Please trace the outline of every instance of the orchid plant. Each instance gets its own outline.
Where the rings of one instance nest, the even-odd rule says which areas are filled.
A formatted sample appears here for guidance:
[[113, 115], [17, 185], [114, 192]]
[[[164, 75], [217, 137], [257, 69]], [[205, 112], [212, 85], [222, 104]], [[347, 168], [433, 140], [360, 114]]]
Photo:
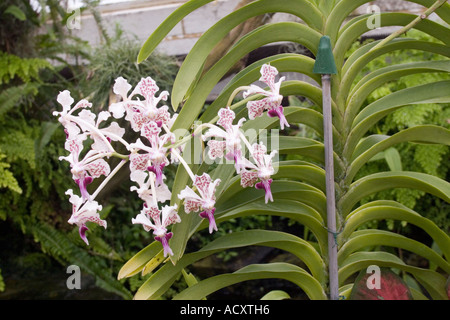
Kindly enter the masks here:
[[[208, 143], [210, 159], [224, 158], [234, 163], [237, 172], [241, 177], [241, 187], [253, 187], [264, 190], [266, 202], [273, 199], [270, 186], [274, 172], [272, 160], [276, 150], [267, 155], [267, 149], [263, 143], [250, 145], [241, 128], [245, 118], [240, 119], [238, 123], [233, 125], [235, 113], [227, 106], [219, 110], [216, 124], [207, 123], [197, 127], [194, 134], [177, 141], [175, 134], [171, 131], [171, 127], [178, 114], [169, 114], [167, 105], [158, 106], [161, 101], [166, 101], [169, 94], [165, 91], [156, 96], [159, 89], [152, 77], [142, 78], [130, 94], [132, 87], [124, 77], [118, 77], [112, 91], [120, 97], [120, 101], [109, 105], [109, 111], [101, 111], [97, 115], [91, 111], [92, 104], [83, 99], [73, 106], [74, 101], [67, 89], [58, 95], [57, 100], [62, 107], [62, 111], [53, 113], [64, 127], [66, 135], [65, 148], [70, 154], [59, 158], [69, 162], [73, 180], [78, 185], [81, 196], [76, 195], [71, 188], [66, 192], [73, 207], [72, 215], [68, 222], [78, 226], [80, 236], [88, 246], [86, 222], [96, 223], [106, 229], [107, 225], [106, 221], [101, 219], [99, 212], [102, 208], [95, 199], [98, 194], [122, 167], [129, 161], [130, 179], [139, 186], [131, 186], [130, 191], [136, 191], [143, 204], [142, 210], [131, 222], [135, 224], [141, 224], [146, 231], [152, 231], [154, 238], [162, 244], [165, 257], [174, 255], [168, 243], [174, 234], [168, 231], [168, 227], [181, 221], [176, 204], [171, 206], [163, 204], [171, 198], [171, 192], [165, 182], [164, 168], [172, 164], [183, 165], [192, 181], [192, 187], [187, 186], [178, 194], [178, 198], [184, 202], [184, 209], [186, 213], [201, 211], [198, 216], [209, 221], [209, 233], [218, 230], [214, 217], [217, 185], [221, 182], [220, 178], [213, 180], [207, 172], [200, 175], [194, 174], [180, 152], [191, 137], [199, 134], [204, 128], [208, 129], [200, 138]], [[268, 93], [261, 88], [253, 85], [243, 94], [262, 93], [268, 97], [259, 101], [259, 110], [255, 110], [255, 102], [251, 101], [247, 104], [250, 119], [261, 116], [264, 108], [271, 108], [279, 116], [281, 125], [288, 125], [283, 115], [281, 103], [282, 98], [277, 91], [283, 78], [275, 85], [274, 79], [278, 71], [269, 65], [264, 65], [261, 69], [261, 79], [267, 83], [273, 91]], [[129, 124], [131, 129], [140, 135], [135, 142], [130, 143], [122, 139], [126, 130], [113, 120], [124, 118]], [[93, 193], [88, 192], [88, 185], [101, 176], [106, 177]], [[121, 161], [112, 171], [107, 161], [112, 157], [119, 157]], [[119, 154], [112, 142], [122, 144], [129, 154]], [[244, 158], [246, 145], [251, 159]], [[109, 122], [108, 127], [102, 124]], [[90, 143], [85, 143], [90, 137]]]
[[[361, 168], [399, 143], [450, 144], [450, 131], [445, 126], [423, 125], [402, 129], [390, 135], [377, 135], [377, 127], [382, 119], [400, 108], [423, 103], [449, 103], [449, 80], [435, 81], [401, 89], [376, 100], [368, 99], [377, 88], [398, 78], [421, 73], [449, 73], [450, 43], [450, 5], [444, 0], [411, 0], [425, 8], [420, 16], [404, 13], [379, 13], [380, 27], [397, 26], [402, 27], [386, 39], [369, 42], [352, 51], [352, 44], [371, 29], [372, 15], [353, 16], [352, 12], [370, 0], [254, 0], [221, 19], [200, 37], [181, 65], [170, 94], [171, 110], [161, 102], [169, 100], [169, 92], [157, 93], [159, 88], [150, 77], [142, 79], [133, 90], [125, 78], [117, 78], [113, 91], [122, 99], [97, 115], [90, 111], [91, 104], [85, 99], [74, 105], [69, 92], [64, 91], [57, 97], [63, 111], [55, 113], [67, 133], [66, 149], [70, 155], [60, 158], [70, 162], [72, 177], [79, 188], [80, 196], [68, 190], [74, 213], [68, 222], [77, 225], [85, 242], [88, 221], [107, 227], [99, 215], [102, 206], [95, 200], [101, 190], [128, 161], [131, 179], [136, 185], [130, 188], [143, 200], [143, 209], [130, 221], [152, 232], [155, 240], [126, 262], [119, 273], [118, 279], [152, 273], [136, 292], [134, 299], [158, 299], [170, 288], [179, 275], [186, 275], [185, 269], [197, 261], [225, 250], [253, 246], [264, 246], [283, 250], [300, 259], [304, 264], [278, 262], [247, 265], [232, 273], [218, 275], [197, 281], [186, 277], [189, 287], [178, 293], [174, 299], [201, 299], [218, 290], [243, 281], [270, 278], [284, 279], [294, 283], [311, 299], [360, 297], [361, 282], [351, 281], [356, 273], [363, 273], [372, 265], [399, 270], [412, 285], [406, 289], [414, 299], [449, 299], [450, 237], [431, 220], [396, 200], [388, 199], [365, 202], [366, 197], [390, 188], [410, 188], [422, 191], [450, 203], [450, 183], [438, 177], [419, 172], [394, 169], [361, 176]], [[187, 243], [196, 232], [206, 229], [211, 233], [219, 229], [221, 222], [250, 215], [281, 216], [304, 226], [306, 235], [270, 230], [250, 230], [226, 233], [197, 250], [187, 252]], [[207, 98], [218, 83], [248, 54], [259, 47], [279, 42], [295, 42], [305, 47], [316, 58], [300, 53], [280, 53], [254, 62], [235, 74], [212, 103], [204, 109]], [[300, 22], [277, 22], [259, 26], [242, 36], [220, 59], [206, 68], [211, 52], [230, 32], [249, 19], [280, 11], [299, 18]], [[150, 36], [141, 49], [137, 62], [145, 60], [177, 24], [189, 14], [215, 0], [190, 0], [176, 9]], [[438, 56], [436, 60], [391, 65], [363, 75], [364, 66], [396, 50], [417, 50]], [[368, 229], [368, 222], [388, 219], [399, 220], [422, 230], [434, 243], [430, 246], [408, 236], [386, 230]], [[321, 40], [325, 35], [329, 40], [337, 72], [322, 78], [314, 69]], [[264, 143], [258, 130], [287, 129], [292, 135], [278, 135], [278, 144]], [[402, 249], [427, 259], [434, 269], [411, 265], [402, 259]], [[139, 136], [133, 143], [124, 140], [124, 130], [113, 120], [123, 118]], [[435, 42], [398, 36], [413, 28], [436, 38]], [[315, 106], [283, 105], [289, 96], [305, 98]], [[198, 163], [191, 163], [192, 147], [198, 140], [204, 149]], [[307, 75], [312, 81], [289, 80], [282, 76], [286, 71]], [[295, 131], [298, 124], [314, 129], [315, 138], [305, 137]], [[170, 191], [165, 174], [167, 166], [178, 166]], [[335, 205], [329, 210], [327, 188], [335, 185]], [[326, 122], [322, 107], [326, 103], [331, 109], [332, 120]], [[336, 228], [329, 228], [329, 211], [336, 212]], [[104, 179], [96, 190], [89, 189], [93, 179]], [[446, 24], [427, 19], [434, 11]], [[114, 169], [108, 164], [111, 157], [122, 159]], [[116, 144], [124, 145], [128, 154], [118, 154]], [[392, 297], [392, 292], [377, 292], [376, 297]], [[335, 273], [326, 272], [332, 264], [339, 266]], [[327, 170], [326, 162], [334, 162], [334, 171]], [[252, 137], [245, 135], [250, 128], [258, 133]], [[212, 167], [206, 157], [218, 163]], [[235, 102], [237, 94], [242, 94], [242, 100]], [[276, 159], [276, 155], [293, 157]]]

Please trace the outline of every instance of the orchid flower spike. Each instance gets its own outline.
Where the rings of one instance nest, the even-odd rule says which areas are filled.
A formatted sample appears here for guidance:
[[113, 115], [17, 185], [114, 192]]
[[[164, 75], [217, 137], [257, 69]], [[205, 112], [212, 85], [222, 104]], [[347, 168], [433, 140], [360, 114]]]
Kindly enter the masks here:
[[152, 230], [156, 240], [162, 243], [164, 251], [164, 258], [168, 255], [174, 255], [170, 247], [168, 242], [174, 234], [172, 232], [168, 232], [167, 227], [172, 224], [182, 222], [177, 212], [177, 206], [164, 206], [161, 211], [157, 206], [148, 206], [144, 204], [143, 210], [136, 217], [132, 219], [132, 224], [143, 224], [144, 230], [148, 231]]
[[275, 78], [279, 71], [274, 67], [264, 63], [260, 70], [261, 76], [259, 80], [268, 85], [269, 90], [267, 91], [255, 85], [251, 85], [249, 89], [243, 93], [243, 97], [246, 98], [251, 95], [260, 94], [266, 97], [260, 100], [254, 101], [249, 101], [247, 105], [249, 117], [252, 120], [262, 115], [265, 110], [268, 110], [268, 115], [271, 117], [279, 117], [281, 129], [283, 130], [285, 126], [290, 127], [283, 113], [282, 101], [283, 97], [280, 93], [281, 82], [285, 80], [285, 77], [281, 77], [278, 82], [275, 82]]
[[198, 190], [198, 195], [194, 190], [187, 186], [182, 190], [178, 196], [179, 200], [184, 200], [184, 208], [186, 213], [197, 212], [200, 210], [204, 210], [200, 213], [200, 217], [209, 219], [209, 232], [211, 233], [218, 230], [216, 224], [214, 216], [215, 210], [215, 202], [216, 198], [215, 194], [217, 185], [222, 181], [219, 178], [213, 181], [207, 173], [203, 173], [201, 176], [195, 175], [195, 180], [192, 185]]

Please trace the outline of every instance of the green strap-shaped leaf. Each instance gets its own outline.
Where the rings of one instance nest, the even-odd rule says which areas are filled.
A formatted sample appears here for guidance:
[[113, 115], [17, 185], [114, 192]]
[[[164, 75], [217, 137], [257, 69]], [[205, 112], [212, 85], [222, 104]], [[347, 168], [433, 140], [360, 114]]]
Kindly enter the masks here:
[[[296, 154], [304, 156], [309, 158], [319, 163], [323, 163], [324, 159], [324, 149], [323, 144], [314, 140], [306, 138], [301, 137], [289, 136], [281, 136], [279, 140], [279, 152], [283, 154]], [[343, 170], [344, 166], [340, 159], [336, 153], [334, 153], [334, 161], [335, 175], [338, 176]]]
[[372, 174], [355, 181], [350, 187], [346, 194], [339, 200], [338, 205], [344, 217], [347, 215], [356, 203], [366, 196], [380, 191], [395, 188], [410, 188], [420, 190], [434, 195], [450, 203], [450, 183], [437, 177], [423, 173], [402, 171], [403, 172], [384, 172]]
[[343, 154], [344, 158], [350, 159], [356, 145], [367, 131], [382, 118], [399, 108], [404, 106], [423, 103], [443, 103], [450, 102], [450, 92], [448, 89], [450, 86], [450, 81], [441, 81], [403, 89], [388, 95], [372, 103], [363, 109], [355, 118], [352, 129], [348, 137]]
[[26, 15], [18, 6], [14, 5], [11, 5], [6, 8], [6, 10], [1, 14], [10, 14], [12, 15], [21, 21], [25, 21], [27, 19]]
[[325, 193], [326, 189], [325, 184], [325, 173], [323, 169], [317, 166], [313, 166], [310, 164], [301, 165], [293, 164], [280, 164], [276, 173], [272, 178], [276, 180], [281, 179], [298, 180], [303, 181], [319, 189]]
[[348, 215], [344, 223], [344, 228], [339, 239], [346, 241], [357, 228], [362, 226], [364, 223], [375, 220], [380, 220], [391, 219], [401, 221], [405, 221], [422, 229], [433, 239], [444, 255], [450, 260], [450, 237], [443, 231], [432, 221], [424, 217], [412, 210], [394, 201], [389, 201], [382, 200], [371, 202], [360, 207]]
[[[336, 57], [336, 63], [338, 67], [343, 65], [345, 54], [357, 38], [358, 39], [362, 34], [370, 31], [367, 21], [371, 16], [366, 16], [354, 23], [342, 33], [337, 41], [334, 49], [334, 53]], [[440, 40], [444, 43], [448, 45], [450, 44], [450, 38], [449, 29], [441, 24], [438, 23], [431, 20], [425, 19], [414, 27], [416, 29], [424, 32]], [[415, 19], [418, 16], [404, 13], [382, 13], [380, 16], [381, 27], [392, 26], [405, 26]]]
[[[171, 248], [174, 254], [171, 259], [174, 263], [181, 257], [184, 251], [187, 241], [190, 236], [190, 234], [192, 219], [194, 219], [195, 215], [187, 215], [184, 211], [184, 209], [180, 203], [178, 195], [185, 186], [190, 185], [192, 182], [184, 166], [179, 165], [175, 176], [171, 192], [172, 192], [171, 205], [178, 205], [178, 213], [181, 219], [181, 223], [174, 224], [172, 228], [174, 236], [171, 238], [170, 243]], [[194, 174], [199, 174], [200, 176], [207, 166], [202, 166], [194, 163], [190, 166]], [[189, 143], [186, 143], [183, 155], [190, 155], [193, 145]], [[191, 159], [185, 159], [188, 163], [192, 163]]]
[[[248, 19], [255, 16], [273, 12], [284, 12], [296, 15], [318, 30], [322, 28], [323, 23], [322, 16], [319, 10], [307, 0], [285, 0], [282, 2], [275, 2], [268, 0], [260, 0], [238, 10], [240, 12], [227, 18], [221, 27], [216, 27], [216, 31], [220, 31], [219, 40], [223, 38], [231, 29]], [[153, 33], [146, 41], [141, 49], [138, 58], [138, 63], [144, 61], [154, 50], [158, 45], [180, 21], [192, 12], [214, 0], [190, 0], [174, 11]]]
[[[202, 71], [203, 63], [213, 48], [230, 30], [230, 26], [236, 22], [241, 22], [247, 17], [244, 15], [240, 15], [241, 10], [245, 10], [245, 14], [254, 15], [255, 12], [248, 10], [253, 5], [260, 5], [265, 0], [261, 0], [250, 4], [229, 15], [220, 21], [206, 32], [198, 41], [187, 56], [180, 69], [174, 83], [171, 97], [172, 99], [172, 105], [175, 110], [186, 97], [188, 90], [193, 86], [196, 76]], [[316, 31], [299, 23], [287, 22], [264, 25], [252, 31], [237, 42], [230, 50], [227, 55], [219, 61], [220, 67], [226, 69], [222, 73], [217, 70], [218, 67], [214, 66], [207, 72], [212, 72], [215, 76], [226, 73], [234, 64], [233, 62], [228, 63], [224, 66], [222, 66], [225, 60], [230, 60], [230, 54], [236, 55], [235, 62], [251, 50], [258, 48], [265, 44], [281, 41], [291, 41], [298, 42], [304, 45], [313, 52], [315, 52], [320, 34]], [[262, 11], [268, 11], [265, 7], [257, 8]]]
[[140, 63], [146, 59], [155, 49], [160, 43], [179, 22], [189, 14], [199, 8], [215, 0], [190, 0], [181, 6], [177, 9], [164, 20], [145, 42], [138, 55], [137, 62]]
[[378, 246], [386, 246], [404, 249], [423, 257], [434, 263], [443, 269], [446, 273], [450, 273], [450, 264], [445, 260], [442, 257], [429, 247], [420, 242], [392, 232], [381, 230], [368, 229], [354, 232], [352, 236], [339, 250], [338, 257], [339, 264], [342, 264], [349, 255], [362, 249], [367, 247]]
[[[391, 66], [379, 69], [369, 74], [360, 80], [356, 86], [352, 90], [348, 97], [346, 108], [345, 123], [349, 126], [354, 119], [354, 117], [360, 109], [367, 97], [377, 88], [390, 81], [392, 81], [411, 74], [437, 72], [450, 73], [450, 60], [445, 61], [432, 61], [418, 62]], [[341, 93], [346, 97], [345, 89], [341, 88]]]
[[[368, 252], [364, 251], [359, 251], [361, 252], [356, 252], [349, 255], [340, 263], [339, 268], [339, 279], [340, 285], [344, 284], [349, 277], [355, 273], [371, 265], [376, 265], [380, 267], [388, 267], [400, 265], [406, 265], [400, 258], [393, 254], [387, 252], [379, 251], [372, 251]], [[378, 263], [382, 263], [381, 265]]]
[[212, 277], [202, 281], [195, 285], [183, 291], [173, 298], [176, 300], [181, 300], [190, 299], [197, 300], [218, 290], [237, 283], [250, 280], [275, 278], [288, 280], [298, 285], [308, 296], [312, 300], [326, 300], [326, 295], [319, 282], [301, 268], [292, 264], [282, 263], [272, 263], [266, 264], [251, 265], [243, 268], [231, 274], [225, 274]]
[[[189, 71], [194, 65], [193, 63], [187, 64], [187, 57], [180, 70], [174, 83], [172, 94], [172, 106], [176, 109], [179, 104], [186, 98], [187, 99], [180, 112], [179, 116], [173, 125], [173, 129], [189, 127], [198, 116], [202, 109], [205, 101], [211, 91], [233, 65], [249, 52], [262, 46], [269, 43], [281, 41], [294, 41], [299, 42], [312, 49], [320, 35], [301, 24], [290, 22], [281, 22], [273, 24], [264, 25], [254, 30], [245, 36], [224, 56], [203, 75], [196, 85], [190, 96], [186, 97], [187, 89], [193, 84], [190, 79], [190, 73], [185, 71], [186, 67]], [[300, 33], [303, 37], [298, 37]], [[197, 52], [196, 56], [201, 54]]]
[[[139, 300], [156, 299], [160, 297], [172, 284], [180, 272], [185, 268], [193, 263], [210, 255], [233, 248], [245, 247], [250, 245], [267, 246], [277, 248], [284, 250], [293, 250], [292, 253], [301, 259], [308, 260], [310, 270], [320, 276], [319, 268], [323, 268], [323, 262], [319, 255], [312, 246], [305, 241], [292, 235], [282, 232], [262, 230], [252, 230], [232, 233], [221, 237], [211, 242], [197, 252], [185, 254], [176, 264], [168, 263], [163, 266], [148, 279], [138, 290], [134, 298]], [[299, 250], [300, 245], [303, 249]]]
[[[341, 26], [346, 18], [357, 8], [363, 5], [363, 4], [371, 2], [370, 0], [340, 0], [333, 9], [328, 18], [326, 22], [324, 33], [330, 36], [332, 43], [335, 43], [338, 37], [339, 29], [335, 26]], [[442, 19], [448, 23], [450, 23], [450, 4], [445, 4], [436, 11], [436, 12]], [[412, 2], [417, 3], [426, 7], [430, 7], [434, 4], [435, 0], [409, 0]]]
[[[271, 185], [272, 192], [274, 199], [274, 205], [280, 204], [280, 200], [276, 203], [277, 199], [287, 199], [292, 196], [292, 200], [304, 202], [307, 205], [316, 210], [317, 214], [316, 218], [320, 220], [325, 214], [326, 203], [324, 194], [318, 189], [308, 184], [295, 181], [284, 180], [280, 181], [274, 180]], [[240, 187], [240, 179], [235, 179], [233, 182], [218, 198], [216, 202], [216, 214], [220, 216], [222, 214], [235, 209], [239, 210], [242, 207], [255, 201], [261, 201], [264, 197], [264, 191], [252, 187], [244, 188]]]
[[[275, 180], [272, 193], [276, 193], [288, 191], [309, 194], [310, 197], [322, 199], [323, 195], [320, 194], [325, 183], [324, 172], [322, 168], [311, 164], [299, 161], [283, 162], [275, 164], [275, 175], [271, 176]], [[264, 192], [255, 188], [242, 188], [241, 183], [240, 176], [235, 176], [219, 196], [216, 202], [216, 207], [217, 213], [224, 212], [231, 209], [256, 200], [261, 200], [264, 196]], [[323, 209], [323, 202], [318, 208]], [[299, 183], [296, 181], [304, 181], [308, 183]], [[276, 181], [281, 178], [284, 181]], [[285, 183], [287, 187], [282, 187]]]
[[[231, 219], [241, 218], [240, 217], [261, 215], [282, 216], [298, 222], [308, 227], [317, 239], [322, 254], [327, 253], [327, 232], [323, 222], [322, 216], [318, 214], [318, 211], [304, 202], [309, 200], [313, 201], [320, 194], [304, 193], [286, 192], [286, 195], [291, 197], [284, 199], [280, 199], [277, 204], [271, 203], [265, 204], [263, 199], [234, 208], [222, 214], [219, 214], [216, 219], [218, 223]], [[296, 194], [300, 201], [291, 200]]]
[[346, 61], [342, 70], [342, 77], [341, 82], [337, 84], [339, 90], [333, 91], [337, 96], [341, 89], [344, 93], [344, 97], [342, 98], [342, 102], [348, 97], [345, 93], [349, 92], [351, 87], [353, 84], [355, 79], [364, 67], [373, 60], [384, 54], [398, 50], [419, 50], [441, 55], [444, 57], [450, 57], [450, 51], [448, 50], [448, 46], [442, 44], [410, 39], [395, 39], [387, 44], [375, 50], [371, 51], [371, 50], [379, 41], [372, 42], [364, 45], [355, 51]]
[[450, 145], [450, 130], [438, 126], [430, 125], [422, 125], [406, 129], [399, 132], [390, 137], [388, 136], [377, 135], [372, 139], [366, 139], [364, 144], [361, 148], [357, 147], [352, 158], [356, 157], [351, 163], [347, 171], [344, 181], [349, 184], [357, 173], [359, 169], [377, 154], [395, 145], [403, 142], [426, 143]]
[[296, 72], [308, 75], [319, 82], [321, 78], [311, 72], [314, 65], [314, 60], [303, 55], [286, 53], [261, 59], [245, 68], [235, 75], [226, 85], [218, 96], [205, 111], [199, 120], [203, 122], [208, 122], [215, 118], [219, 109], [224, 107], [233, 91], [240, 86], [246, 86], [258, 80], [261, 76], [260, 71], [262, 64], [269, 64], [277, 68], [278, 72]]
[[123, 265], [119, 272], [118, 277], [119, 280], [123, 278], [130, 277], [142, 271], [146, 264], [159, 253], [162, 249], [160, 243], [154, 241], [136, 254]]
[[273, 290], [269, 292], [262, 297], [261, 300], [280, 300], [289, 299], [291, 298], [289, 294], [284, 291], [280, 290]]

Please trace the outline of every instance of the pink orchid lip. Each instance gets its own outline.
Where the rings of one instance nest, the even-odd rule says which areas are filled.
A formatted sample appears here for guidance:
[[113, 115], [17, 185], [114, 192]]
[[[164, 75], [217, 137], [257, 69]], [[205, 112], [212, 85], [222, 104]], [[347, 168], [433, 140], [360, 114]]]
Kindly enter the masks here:
[[290, 126], [285, 117], [283, 113], [283, 107], [280, 105], [276, 107], [269, 110], [268, 112], [268, 116], [271, 117], [278, 117], [280, 120], [280, 125], [282, 130], [284, 129], [284, 125], [285, 126], [289, 127]]
[[153, 172], [156, 176], [156, 185], [158, 186], [163, 184], [163, 177], [162, 179], [163, 174], [163, 170], [165, 166], [165, 165], [163, 162], [162, 164], [149, 166], [147, 169], [148, 171]]
[[86, 178], [76, 179], [75, 181], [78, 185], [80, 189], [81, 194], [83, 199], [89, 199], [90, 196], [87, 190], [87, 185], [93, 182], [93, 178], [89, 176], [84, 177]]
[[168, 255], [173, 255], [173, 253], [169, 245], [168, 241], [172, 238], [173, 234], [174, 233], [170, 232], [162, 236], [155, 236], [155, 240], [161, 242], [164, 250], [164, 257], [166, 257]]
[[202, 211], [199, 215], [200, 217], [205, 219], [206, 217], [209, 221], [209, 232], [211, 233], [218, 230], [217, 227], [214, 216], [215, 210], [215, 208], [211, 208], [213, 209]]
[[227, 160], [234, 161], [235, 163], [235, 167], [238, 174], [244, 167], [245, 167], [241, 159], [241, 150], [235, 150], [237, 151], [233, 152], [232, 151], [226, 154], [225, 157]]
[[272, 195], [270, 186], [273, 180], [271, 179], [267, 179], [269, 180], [263, 180], [255, 184], [255, 188], [258, 189], [264, 189], [265, 191], [265, 203], [268, 203], [269, 199], [272, 203], [273, 201], [273, 197]]
[[82, 240], [88, 245], [89, 245], [89, 243], [86, 236], [86, 231], [89, 230], [86, 226], [87, 225], [83, 224], [81, 226], [80, 224], [79, 230], [79, 234]]

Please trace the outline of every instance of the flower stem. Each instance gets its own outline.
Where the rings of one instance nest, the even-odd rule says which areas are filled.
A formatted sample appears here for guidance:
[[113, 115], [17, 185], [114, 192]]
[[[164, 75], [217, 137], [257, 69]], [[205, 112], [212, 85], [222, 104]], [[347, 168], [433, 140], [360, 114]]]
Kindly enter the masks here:
[[86, 164], [94, 161], [100, 158], [107, 157], [109, 157], [114, 154], [111, 152], [100, 152], [88, 157], [89, 153], [86, 156], [82, 161], [82, 162]]
[[226, 106], [231, 106], [231, 104], [237, 94], [241, 91], [247, 90], [251, 88], [250, 86], [242, 86], [237, 88], [236, 88], [230, 96], [229, 100], [228, 101]]
[[437, 0], [433, 5], [420, 15], [418, 16], [411, 22], [402, 28], [393, 33], [386, 38], [384, 39], [371, 49], [369, 51], [373, 51], [381, 47], [390, 41], [404, 33], [408, 31], [414, 27], [423, 20], [425, 19], [431, 14], [444, 4], [447, 0]]
[[106, 185], [112, 178], [120, 169], [127, 161], [128, 160], [122, 160], [114, 169], [103, 181], [96, 190], [91, 196], [91, 200], [94, 200], [95, 198]]
[[241, 130], [240, 132], [240, 136], [241, 140], [242, 140], [249, 150], [250, 154], [252, 154], [253, 147], [252, 146], [245, 136], [242, 132]]
[[70, 115], [65, 116], [70, 120], [78, 124], [80, 124], [88, 128], [93, 132], [99, 136], [106, 144], [110, 150], [111, 152], [115, 152], [115, 150], [112, 146], [111, 144], [105, 136], [98, 128], [83, 120], [78, 117]]
[[194, 180], [195, 182], [195, 176], [193, 172], [192, 171], [189, 166], [179, 153], [173, 148], [171, 148], [170, 152], [176, 157], [185, 168], [185, 169], [189, 175], [193, 182]]
[[155, 178], [155, 174], [153, 172], [149, 172], [149, 176], [150, 184], [152, 192], [152, 197], [153, 203], [155, 207], [158, 207], [157, 194], [156, 195]]

